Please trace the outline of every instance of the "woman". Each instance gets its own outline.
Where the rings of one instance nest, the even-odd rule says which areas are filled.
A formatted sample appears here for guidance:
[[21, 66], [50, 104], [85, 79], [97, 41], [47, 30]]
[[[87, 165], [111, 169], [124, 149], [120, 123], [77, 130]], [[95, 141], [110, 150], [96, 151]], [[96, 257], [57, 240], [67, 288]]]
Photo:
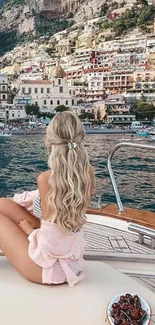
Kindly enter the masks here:
[[55, 284], [67, 282], [72, 286], [82, 279], [84, 275], [83, 255], [84, 243], [82, 228], [86, 221], [85, 216], [93, 189], [94, 185], [94, 174], [93, 169], [90, 165], [88, 156], [83, 144], [85, 134], [83, 126], [78, 117], [70, 111], [56, 114], [47, 129], [46, 138], [46, 143], [49, 153], [48, 163], [50, 170], [40, 174], [37, 180], [39, 193], [40, 209], [42, 216], [42, 221], [41, 221], [18, 204], [9, 199], [0, 199], [0, 248], [4, 253], [20, 274], [30, 281], [42, 284], [46, 283], [51, 284]]

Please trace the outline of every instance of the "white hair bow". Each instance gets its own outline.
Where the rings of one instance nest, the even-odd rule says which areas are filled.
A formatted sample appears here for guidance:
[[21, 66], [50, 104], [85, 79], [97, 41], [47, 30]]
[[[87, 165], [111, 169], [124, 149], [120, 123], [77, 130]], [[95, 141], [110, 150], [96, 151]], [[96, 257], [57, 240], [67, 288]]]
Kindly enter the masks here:
[[73, 143], [69, 142], [68, 144], [69, 148], [69, 150], [73, 150], [77, 147], [77, 143]]

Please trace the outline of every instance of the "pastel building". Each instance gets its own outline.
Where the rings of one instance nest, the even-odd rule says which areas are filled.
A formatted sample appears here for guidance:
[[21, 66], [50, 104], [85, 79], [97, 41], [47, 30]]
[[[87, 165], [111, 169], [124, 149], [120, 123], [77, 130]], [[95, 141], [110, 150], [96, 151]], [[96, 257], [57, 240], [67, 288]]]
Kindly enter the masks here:
[[66, 78], [65, 73], [60, 66], [56, 66], [52, 71], [50, 79], [44, 80], [30, 80], [32, 79], [24, 80], [19, 79], [18, 88], [19, 90], [17, 95], [14, 100], [14, 104], [26, 105], [27, 104], [38, 104], [40, 110], [44, 110], [50, 111], [54, 110], [57, 106], [62, 105], [72, 107], [72, 105], [76, 104], [76, 100], [74, 96], [72, 91], [69, 89]]

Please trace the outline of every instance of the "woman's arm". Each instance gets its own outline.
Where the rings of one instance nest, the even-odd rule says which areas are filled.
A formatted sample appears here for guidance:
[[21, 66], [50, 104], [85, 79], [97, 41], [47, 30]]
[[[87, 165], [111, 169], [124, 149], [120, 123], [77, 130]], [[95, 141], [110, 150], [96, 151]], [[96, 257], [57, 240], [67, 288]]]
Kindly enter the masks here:
[[51, 212], [48, 206], [47, 201], [47, 195], [49, 191], [49, 182], [50, 172], [52, 171], [45, 171], [38, 176], [37, 181], [39, 192], [41, 202], [42, 216], [43, 219], [46, 220], [48, 219]]

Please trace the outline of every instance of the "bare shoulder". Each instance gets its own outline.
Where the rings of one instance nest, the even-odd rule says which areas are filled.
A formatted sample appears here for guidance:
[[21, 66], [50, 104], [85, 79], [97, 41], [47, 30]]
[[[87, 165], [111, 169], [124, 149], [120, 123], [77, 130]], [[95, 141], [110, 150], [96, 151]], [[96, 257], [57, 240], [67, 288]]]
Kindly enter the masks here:
[[49, 178], [51, 171], [49, 170], [47, 171], [45, 171], [40, 174], [39, 175], [37, 178], [37, 183], [40, 184], [43, 182], [47, 182]]

